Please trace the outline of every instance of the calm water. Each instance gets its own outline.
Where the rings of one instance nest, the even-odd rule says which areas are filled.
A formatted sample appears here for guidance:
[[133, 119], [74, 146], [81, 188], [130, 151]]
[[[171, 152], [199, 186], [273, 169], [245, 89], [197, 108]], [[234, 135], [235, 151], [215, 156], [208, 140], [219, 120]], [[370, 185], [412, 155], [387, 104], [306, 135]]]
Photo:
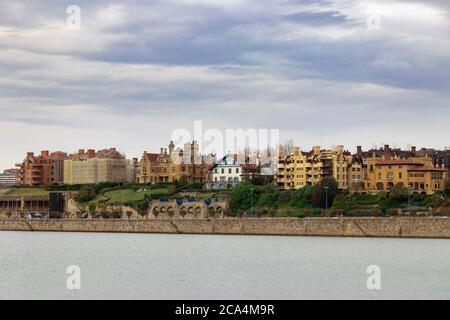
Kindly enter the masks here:
[[[220, 299], [361, 299], [392, 298], [415, 299], [423, 298], [450, 299], [450, 241], [444, 240], [365, 239], [339, 238], [265, 237], [174, 235], [90, 234], [64, 233], [30, 233], [0, 232], [0, 298], [49, 299]], [[66, 290], [66, 268], [71, 265], [78, 265], [81, 269], [82, 288], [79, 292]], [[374, 292], [367, 289], [366, 284], [367, 279], [366, 270], [369, 265], [378, 265], [382, 272], [382, 290]]]

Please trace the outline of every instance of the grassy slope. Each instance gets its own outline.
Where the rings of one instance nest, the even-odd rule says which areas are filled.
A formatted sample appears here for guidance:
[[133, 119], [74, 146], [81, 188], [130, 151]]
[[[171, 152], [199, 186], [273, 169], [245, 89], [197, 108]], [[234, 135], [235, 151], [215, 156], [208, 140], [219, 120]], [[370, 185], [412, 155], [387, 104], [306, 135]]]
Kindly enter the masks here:
[[110, 201], [126, 202], [127, 201], [137, 201], [144, 200], [146, 194], [147, 195], [167, 193], [169, 193], [167, 189], [160, 188], [162, 189], [158, 189], [150, 190], [146, 192], [136, 192], [130, 189], [124, 189], [116, 190], [108, 192], [105, 193], [105, 196], [110, 199]]
[[48, 196], [49, 192], [47, 190], [38, 188], [19, 188], [15, 189], [11, 189], [5, 194], [8, 196]]

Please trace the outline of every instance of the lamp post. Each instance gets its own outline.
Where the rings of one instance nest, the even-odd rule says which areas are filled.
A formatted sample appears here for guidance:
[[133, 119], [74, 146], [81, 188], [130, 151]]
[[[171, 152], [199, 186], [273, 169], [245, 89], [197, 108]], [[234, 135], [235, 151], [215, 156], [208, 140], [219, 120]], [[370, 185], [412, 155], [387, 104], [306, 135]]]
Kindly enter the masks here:
[[328, 218], [328, 193], [329, 187], [327, 186], [325, 187], [324, 187], [326, 194], [326, 215]]

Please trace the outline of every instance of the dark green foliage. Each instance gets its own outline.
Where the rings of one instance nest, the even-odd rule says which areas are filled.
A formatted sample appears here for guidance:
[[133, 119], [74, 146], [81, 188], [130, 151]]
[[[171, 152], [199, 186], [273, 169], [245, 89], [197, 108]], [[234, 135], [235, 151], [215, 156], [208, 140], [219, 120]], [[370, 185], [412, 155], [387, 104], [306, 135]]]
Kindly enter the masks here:
[[391, 191], [389, 197], [389, 198], [391, 201], [399, 203], [400, 202], [408, 201], [409, 196], [409, 192], [408, 188], [401, 184], [397, 184]]
[[237, 186], [232, 190], [231, 194], [230, 207], [232, 211], [236, 213], [243, 210], [248, 210], [257, 204], [260, 196], [260, 189], [256, 188], [257, 187], [250, 183], [244, 183]]
[[450, 179], [447, 179], [445, 183], [445, 185], [444, 194], [448, 197], [450, 197]]
[[258, 206], [263, 207], [277, 208], [279, 203], [280, 197], [281, 192], [278, 189], [276, 185], [272, 184], [267, 184], [269, 185], [265, 185], [262, 189], [262, 193], [258, 201]]
[[82, 203], [87, 202], [88, 202], [95, 199], [97, 196], [96, 188], [92, 186], [86, 186], [82, 187], [78, 194], [76, 198], [77, 201]]
[[293, 192], [292, 196], [291, 203], [294, 207], [301, 208], [311, 207], [312, 205], [312, 197], [314, 188], [311, 186], [306, 186]]
[[[334, 199], [337, 195], [339, 191], [337, 182], [334, 178], [330, 177], [325, 177], [320, 183], [314, 186], [312, 197], [312, 202], [315, 207], [320, 208], [324, 208], [328, 207], [329, 208], [332, 206]], [[326, 203], [327, 194], [328, 193], [328, 198], [328, 203]], [[324, 189], [328, 186], [328, 192]]]

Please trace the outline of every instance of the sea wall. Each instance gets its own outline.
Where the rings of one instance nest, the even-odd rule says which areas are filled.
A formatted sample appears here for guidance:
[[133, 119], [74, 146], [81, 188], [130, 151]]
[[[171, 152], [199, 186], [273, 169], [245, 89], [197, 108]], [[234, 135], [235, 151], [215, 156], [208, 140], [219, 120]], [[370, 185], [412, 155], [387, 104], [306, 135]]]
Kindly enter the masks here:
[[47, 220], [37, 221], [15, 220], [0, 220], [0, 231], [27, 231], [50, 232], [73, 232], [146, 233], [213, 234], [240, 235], [271, 235], [294, 236], [323, 236], [346, 237], [394, 237], [417, 238], [443, 238], [450, 239], [450, 218], [427, 217], [413, 218], [395, 217], [397, 218], [371, 218], [301, 219], [201, 219], [121, 220]]

